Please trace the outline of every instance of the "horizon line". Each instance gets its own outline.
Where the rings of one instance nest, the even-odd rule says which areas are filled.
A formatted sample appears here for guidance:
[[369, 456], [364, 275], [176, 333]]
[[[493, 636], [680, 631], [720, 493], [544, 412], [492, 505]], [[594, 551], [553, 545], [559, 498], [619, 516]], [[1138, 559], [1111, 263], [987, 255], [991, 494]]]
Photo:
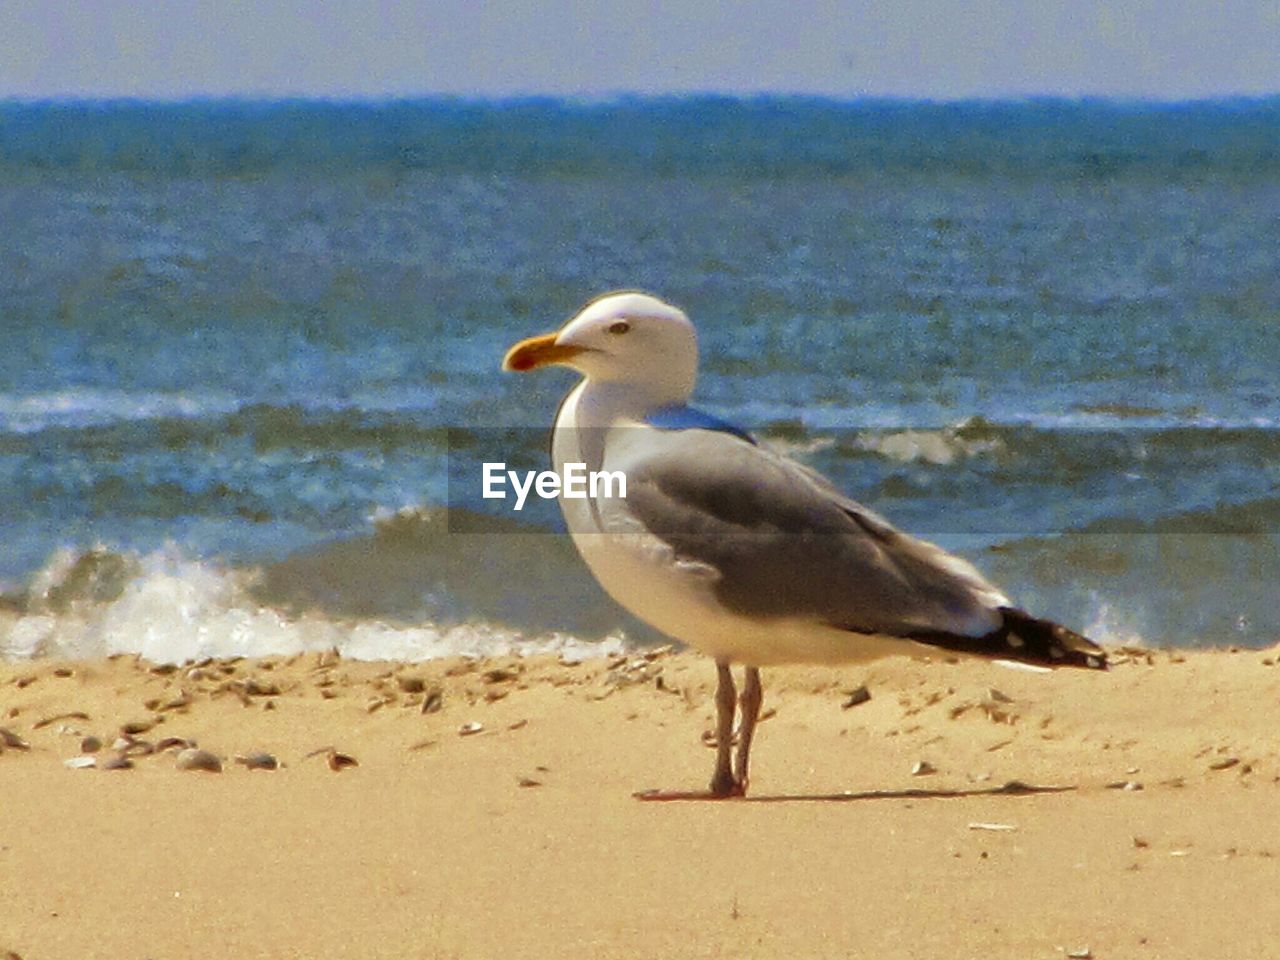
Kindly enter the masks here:
[[1032, 105], [1142, 107], [1165, 108], [1236, 105], [1259, 106], [1280, 101], [1280, 91], [1268, 93], [1229, 93], [1187, 97], [1163, 97], [1146, 95], [1038, 93], [943, 96], [880, 94], [858, 94], [842, 95], [779, 91], [730, 92], [712, 90], [680, 92], [638, 92], [624, 91], [596, 94], [527, 93], [471, 94], [436, 92], [371, 94], [349, 93], [318, 94], [200, 93], [177, 95], [93, 95], [71, 94], [33, 95], [0, 93], [0, 106], [102, 106], [270, 105], [382, 106], [400, 104], [445, 104], [467, 106], [516, 106], [538, 104], [590, 108], [632, 104], [690, 102], [754, 103], [785, 102], [835, 106], [866, 106], [887, 105], [910, 106], [1005, 106]]

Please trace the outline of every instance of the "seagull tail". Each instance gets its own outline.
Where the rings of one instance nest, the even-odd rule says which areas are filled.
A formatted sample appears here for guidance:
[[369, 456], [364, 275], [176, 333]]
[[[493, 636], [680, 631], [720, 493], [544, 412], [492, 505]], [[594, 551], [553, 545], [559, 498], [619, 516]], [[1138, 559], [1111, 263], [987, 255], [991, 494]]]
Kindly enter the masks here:
[[1104, 670], [1108, 667], [1106, 651], [1086, 637], [1054, 622], [1034, 617], [1022, 610], [1011, 607], [1000, 607], [1002, 623], [996, 630], [977, 636], [971, 636], [931, 631], [911, 634], [910, 638], [932, 646], [995, 659], [1053, 667], [1073, 667]]

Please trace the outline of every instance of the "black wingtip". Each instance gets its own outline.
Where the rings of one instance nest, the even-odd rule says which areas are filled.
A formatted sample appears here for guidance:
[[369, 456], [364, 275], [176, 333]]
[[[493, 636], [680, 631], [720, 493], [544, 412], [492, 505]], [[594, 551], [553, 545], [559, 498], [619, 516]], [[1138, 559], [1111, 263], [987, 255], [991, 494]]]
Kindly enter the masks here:
[[1001, 627], [988, 637], [996, 650], [1003, 646], [1003, 655], [1009, 659], [1051, 666], [1063, 666], [1104, 670], [1108, 668], [1107, 654], [1101, 647], [1081, 634], [1048, 620], [1036, 618], [1017, 608], [1000, 608], [1003, 620]]
[[1036, 618], [1017, 608], [1004, 607], [999, 609], [1002, 619], [1001, 626], [989, 633], [977, 636], [932, 631], [911, 634], [910, 639], [943, 649], [997, 659], [1054, 667], [1070, 667], [1098, 670], [1109, 669], [1106, 651], [1086, 637], [1052, 621]]

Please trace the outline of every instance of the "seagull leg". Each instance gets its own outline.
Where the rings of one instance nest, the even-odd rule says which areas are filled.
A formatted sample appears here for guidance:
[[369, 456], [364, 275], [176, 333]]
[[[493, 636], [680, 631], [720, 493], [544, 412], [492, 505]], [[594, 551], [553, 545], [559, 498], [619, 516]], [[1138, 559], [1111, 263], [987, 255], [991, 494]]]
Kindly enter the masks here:
[[737, 699], [733, 677], [727, 661], [717, 660], [718, 682], [716, 695], [717, 717], [717, 750], [715, 770], [710, 785], [710, 793], [716, 797], [726, 797], [739, 794], [738, 784], [734, 777], [731, 763], [734, 717]]
[[[717, 718], [716, 734], [717, 740], [715, 770], [708, 790], [692, 792], [684, 791], [645, 790], [633, 794], [637, 799], [651, 801], [723, 799], [743, 796], [745, 787], [746, 751], [739, 747], [739, 760], [740, 778], [735, 778], [732, 767], [733, 745], [733, 724], [737, 703], [735, 684], [727, 661], [717, 661], [718, 682], [716, 696]], [[754, 699], [756, 712], [751, 715], [749, 726], [744, 726], [743, 733], [749, 745], [751, 730], [754, 726], [760, 698], [758, 670], [748, 667], [747, 686], [744, 690], [744, 704]], [[748, 690], [754, 683], [755, 693], [748, 696]]]
[[763, 698], [759, 669], [748, 665], [745, 669], [744, 681], [739, 700], [741, 715], [736, 761], [736, 786], [738, 795], [745, 795], [747, 791], [749, 755], [756, 724], [760, 714]]

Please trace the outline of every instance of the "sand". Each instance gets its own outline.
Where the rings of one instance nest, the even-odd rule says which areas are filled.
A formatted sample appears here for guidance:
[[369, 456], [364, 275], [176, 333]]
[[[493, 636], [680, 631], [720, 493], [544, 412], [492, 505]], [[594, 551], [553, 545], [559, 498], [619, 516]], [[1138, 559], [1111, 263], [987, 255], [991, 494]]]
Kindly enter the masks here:
[[[66, 958], [381, 957], [448, 958], [584, 957], [1169, 958], [1280, 957], [1280, 668], [1277, 651], [1120, 652], [1110, 673], [1031, 674], [982, 664], [892, 660], [857, 667], [766, 670], [766, 704], [748, 800], [654, 803], [632, 798], [636, 789], [702, 787], [710, 774], [713, 665], [688, 652], [566, 665], [552, 658], [417, 664], [355, 663], [317, 654], [163, 669], [134, 659], [0, 664], [0, 724], [11, 734], [0, 758], [0, 949], [29, 960]], [[223, 759], [222, 773], [177, 770], [174, 749], [134, 756], [132, 769], [67, 768], [88, 734], [110, 742], [132, 721], [144, 743], [189, 739]], [[260, 750], [276, 756], [280, 770], [250, 770], [234, 760]], [[1002, 792], [1010, 780], [1063, 792]], [[849, 693], [865, 683], [871, 699], [849, 707]], [[357, 761], [332, 770], [330, 749]]]

